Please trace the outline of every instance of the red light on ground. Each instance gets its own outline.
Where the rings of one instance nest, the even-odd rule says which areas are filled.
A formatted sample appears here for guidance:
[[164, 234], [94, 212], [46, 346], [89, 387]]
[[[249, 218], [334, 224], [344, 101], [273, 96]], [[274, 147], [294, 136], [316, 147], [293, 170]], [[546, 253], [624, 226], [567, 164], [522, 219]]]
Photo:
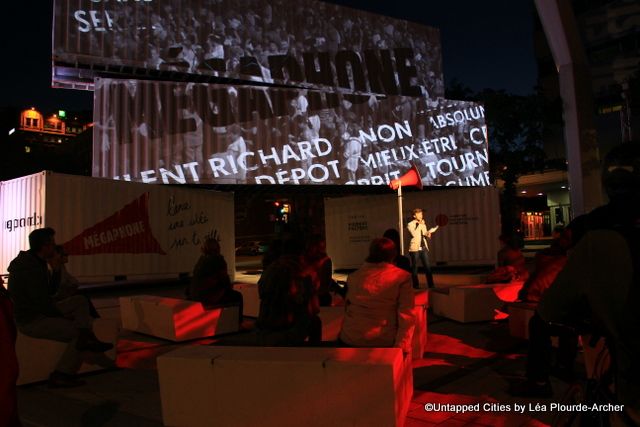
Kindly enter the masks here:
[[429, 333], [429, 352], [434, 353], [462, 356], [479, 359], [495, 357], [496, 353], [488, 351], [478, 347], [474, 347], [464, 343], [460, 339], [441, 334]]

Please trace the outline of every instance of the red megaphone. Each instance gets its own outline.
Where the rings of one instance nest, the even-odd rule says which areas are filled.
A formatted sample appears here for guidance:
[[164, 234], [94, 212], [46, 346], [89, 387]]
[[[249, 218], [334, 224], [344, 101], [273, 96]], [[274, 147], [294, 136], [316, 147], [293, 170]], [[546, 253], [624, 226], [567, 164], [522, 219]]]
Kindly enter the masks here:
[[417, 186], [421, 191], [423, 187], [420, 174], [417, 168], [413, 162], [411, 169], [401, 177], [397, 179], [392, 180], [389, 185], [393, 190], [397, 190], [400, 186], [404, 187], [411, 186]]

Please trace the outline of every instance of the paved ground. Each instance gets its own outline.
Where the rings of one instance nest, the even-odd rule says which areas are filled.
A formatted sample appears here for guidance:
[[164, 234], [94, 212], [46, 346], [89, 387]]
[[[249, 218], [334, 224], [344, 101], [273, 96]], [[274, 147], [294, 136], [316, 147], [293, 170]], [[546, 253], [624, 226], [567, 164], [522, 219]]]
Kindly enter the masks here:
[[[406, 427], [429, 426], [530, 426], [549, 425], [556, 413], [525, 410], [522, 414], [511, 411], [499, 411], [499, 405], [530, 404], [535, 405], [559, 401], [567, 388], [566, 384], [553, 380], [555, 398], [526, 400], [511, 398], [506, 392], [510, 382], [520, 379], [524, 373], [526, 342], [510, 338], [506, 321], [462, 324], [429, 315], [427, 351], [422, 359], [414, 361], [414, 394], [407, 420]], [[118, 346], [117, 370], [84, 375], [87, 385], [73, 389], [49, 389], [43, 383], [19, 387], [19, 410], [25, 426], [118, 426], [162, 426], [161, 406], [156, 368], [156, 357], [183, 345], [199, 345], [216, 343], [212, 339], [176, 344], [122, 330]], [[93, 298], [103, 317], [119, 318], [118, 296], [124, 292], [112, 289], [94, 294]], [[460, 404], [487, 404], [489, 410], [465, 413], [438, 411], [427, 412], [424, 405], [437, 403]], [[149, 293], [168, 296], [181, 295], [181, 288], [164, 286], [159, 288], [132, 289], [126, 293]], [[255, 275], [240, 275], [236, 279], [240, 281], [256, 281]]]

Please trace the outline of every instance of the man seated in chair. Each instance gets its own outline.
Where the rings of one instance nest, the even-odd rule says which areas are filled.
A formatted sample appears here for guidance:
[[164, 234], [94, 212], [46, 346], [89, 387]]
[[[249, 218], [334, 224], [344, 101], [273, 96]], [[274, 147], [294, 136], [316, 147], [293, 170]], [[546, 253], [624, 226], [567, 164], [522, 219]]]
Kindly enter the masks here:
[[112, 344], [99, 341], [94, 334], [92, 328], [93, 321], [86, 296], [77, 295], [56, 301], [52, 296], [47, 260], [53, 256], [55, 251], [55, 231], [51, 228], [40, 228], [30, 233], [29, 238], [30, 250], [21, 251], [8, 267], [9, 274], [8, 289], [14, 304], [14, 315], [18, 330], [28, 336], [64, 342], [69, 344], [49, 378], [49, 386], [54, 387], [73, 387], [85, 384], [75, 376], [83, 360], [83, 352], [102, 353], [114, 347]]

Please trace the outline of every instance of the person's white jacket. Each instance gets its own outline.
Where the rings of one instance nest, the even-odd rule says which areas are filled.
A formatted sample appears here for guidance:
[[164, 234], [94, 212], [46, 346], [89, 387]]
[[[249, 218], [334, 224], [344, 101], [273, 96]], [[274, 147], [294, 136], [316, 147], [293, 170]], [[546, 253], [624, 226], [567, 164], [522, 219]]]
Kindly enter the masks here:
[[411, 277], [409, 273], [389, 263], [367, 263], [348, 277], [348, 292], [346, 296], [345, 316], [340, 335], [340, 339], [347, 344], [358, 347], [399, 347], [406, 353], [410, 352], [415, 320], [413, 315], [414, 299]]
[[[425, 222], [421, 223], [414, 219], [408, 223], [407, 228], [411, 236], [411, 239], [409, 245], [409, 252], [417, 252], [423, 248], [429, 250], [427, 241], [430, 235]], [[423, 240], [423, 235], [424, 237], [424, 243]]]

